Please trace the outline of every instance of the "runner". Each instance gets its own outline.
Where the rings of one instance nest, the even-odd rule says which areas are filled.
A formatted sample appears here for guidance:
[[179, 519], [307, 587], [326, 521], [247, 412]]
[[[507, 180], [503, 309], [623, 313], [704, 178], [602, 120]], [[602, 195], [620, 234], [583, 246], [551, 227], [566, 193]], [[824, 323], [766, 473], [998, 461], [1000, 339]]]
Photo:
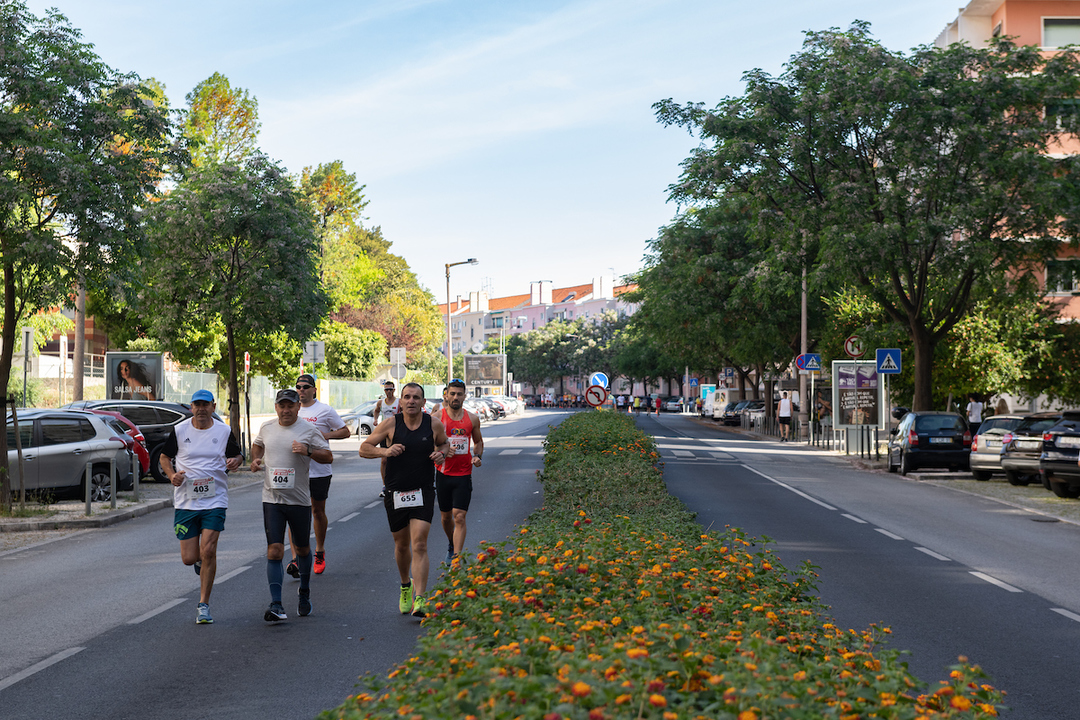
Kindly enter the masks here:
[[359, 450], [361, 458], [387, 458], [386, 493], [384, 504], [395, 547], [395, 557], [401, 581], [399, 612], [422, 618], [426, 616], [427, 604], [425, 596], [429, 567], [427, 541], [434, 513], [435, 493], [434, 482], [435, 464], [443, 464], [450, 446], [440, 419], [423, 413], [425, 402], [423, 387], [413, 382], [404, 385], [400, 413], [381, 422], [363, 442]]
[[470, 505], [472, 490], [472, 468], [480, 467], [484, 446], [478, 417], [462, 407], [467, 392], [464, 383], [456, 379], [451, 381], [444, 392], [445, 402], [437, 415], [445, 428], [450, 444], [449, 454], [436, 471], [436, 491], [443, 529], [448, 539], [448, 551], [445, 561], [448, 566], [462, 550], [466, 535], [466, 515]]
[[633, 407], [636, 415], [640, 415], [640, 412], [642, 400], [640, 396], [634, 396], [633, 401]]
[[193, 565], [201, 584], [196, 620], [197, 624], [213, 624], [208, 605], [216, 573], [216, 550], [219, 536], [224, 527], [228, 498], [227, 473], [240, 467], [244, 459], [242, 451], [232, 435], [228, 426], [213, 417], [216, 406], [213, 394], [207, 390], [198, 390], [190, 397], [193, 416], [174, 426], [162, 450], [159, 463], [163, 473], [174, 487], [174, 528], [180, 543], [182, 561], [186, 565]]
[[[395, 396], [396, 386], [392, 380], [386, 380], [383, 385], [385, 397], [377, 400], [373, 412], [373, 417], [376, 428], [384, 420], [401, 412], [400, 399]], [[383, 486], [379, 498], [386, 498], [386, 475], [387, 469], [386, 461], [384, 457], [380, 464], [380, 472]]]
[[311, 504], [309, 478], [309, 468], [312, 461], [328, 464], [333, 463], [333, 456], [326, 439], [311, 423], [298, 421], [300, 403], [296, 389], [288, 388], [277, 391], [275, 406], [276, 419], [265, 422], [253, 442], [251, 469], [253, 473], [264, 472], [262, 499], [264, 526], [267, 542], [267, 573], [271, 602], [264, 614], [264, 621], [273, 622], [287, 619], [282, 603], [284, 540], [287, 524], [293, 542], [300, 576], [298, 614], [305, 617], [311, 613], [310, 584], [312, 561], [310, 547]]
[[[311, 373], [298, 376], [295, 386], [300, 399], [299, 417], [313, 424], [326, 440], [350, 438], [351, 433], [335, 410], [327, 404], [317, 400], [316, 378]], [[309, 468], [310, 480], [312, 522], [316, 543], [313, 569], [315, 574], [322, 574], [325, 569], [325, 540], [328, 524], [326, 512], [326, 503], [332, 476], [332, 469], [330, 465], [312, 461]], [[286, 569], [287, 574], [299, 579], [299, 570], [294, 549], [292, 558]], [[290, 534], [291, 547], [296, 547]]]
[[661, 412], [662, 406], [662, 397], [658, 394], [655, 399], [655, 411], [658, 418]]

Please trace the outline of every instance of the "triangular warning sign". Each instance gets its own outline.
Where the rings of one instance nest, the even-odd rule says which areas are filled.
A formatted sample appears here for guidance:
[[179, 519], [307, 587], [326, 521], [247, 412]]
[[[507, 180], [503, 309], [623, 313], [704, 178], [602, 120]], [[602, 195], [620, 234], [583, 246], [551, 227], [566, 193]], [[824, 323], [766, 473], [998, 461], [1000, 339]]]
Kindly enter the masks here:
[[805, 365], [805, 369], [810, 370], [820, 370], [820, 364], [816, 357], [812, 357], [807, 361]]
[[890, 370], [894, 371], [899, 370], [892, 355], [887, 353], [884, 358], [880, 366], [879, 371], [885, 371]]

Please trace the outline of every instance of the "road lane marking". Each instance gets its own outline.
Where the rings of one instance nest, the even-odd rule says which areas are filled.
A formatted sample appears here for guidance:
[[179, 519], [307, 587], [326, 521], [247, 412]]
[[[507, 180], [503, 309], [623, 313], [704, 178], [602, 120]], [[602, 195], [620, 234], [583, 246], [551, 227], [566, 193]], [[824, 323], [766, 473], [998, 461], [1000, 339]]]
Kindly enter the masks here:
[[[344, 523], [356, 517], [361, 513], [358, 512], [354, 512], [338, 520], [338, 522]], [[372, 504], [378, 504], [377, 502]], [[371, 505], [367, 506], [371, 508]]]
[[55, 654], [5, 679], [0, 680], [0, 691], [49, 667], [54, 664], [74, 655], [86, 648], [82, 647], [73, 647]]
[[215, 585], [218, 585], [227, 581], [247, 570], [251, 569], [252, 566], [242, 566], [220, 577], [215, 579]]
[[866, 524], [868, 522], [856, 516], [849, 514], [844, 513], [842, 516], [860, 524]]
[[717, 451], [710, 451], [709, 453], [713, 458], [720, 459], [733, 459], [733, 456], [729, 453]]
[[891, 532], [881, 528], [875, 528], [876, 531], [892, 539], [897, 540], [904, 540], [904, 538]]
[[936, 559], [943, 561], [947, 561], [952, 562], [951, 558], [945, 556], [935, 552], [927, 548], [923, 547], [915, 547], [916, 550], [924, 553]]
[[131, 620], [129, 620], [127, 624], [138, 624], [178, 605], [186, 601], [182, 598], [170, 601], [159, 607]]
[[517, 455], [521, 453], [521, 448], [516, 448], [514, 449], [505, 449], [500, 451], [498, 455]]
[[823, 502], [791, 486], [762, 473], [749, 465], [742, 464], [742, 467], [804, 498], [829, 510], [837, 510], [837, 508]]
[[673, 456], [681, 458], [693, 458], [695, 457], [694, 453], [688, 450], [672, 450]]
[[365, 506], [364, 505], [365, 509], [369, 509], [383, 504], [384, 503], [380, 500], [371, 503]]
[[976, 577], [1010, 592], [1017, 593], [1023, 592], [1022, 590], [983, 573], [975, 571], [969, 572]]
[[1077, 614], [1062, 608], [1051, 608], [1051, 612], [1052, 611], [1061, 615], [1067, 618], [1075, 621], [1080, 622], [1080, 615]]

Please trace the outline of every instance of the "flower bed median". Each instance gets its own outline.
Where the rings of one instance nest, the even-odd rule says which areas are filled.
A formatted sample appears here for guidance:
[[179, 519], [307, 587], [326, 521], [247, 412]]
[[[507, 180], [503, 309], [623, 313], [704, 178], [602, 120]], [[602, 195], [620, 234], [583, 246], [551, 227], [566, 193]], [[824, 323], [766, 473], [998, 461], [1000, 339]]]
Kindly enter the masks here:
[[612, 413], [584, 413], [573, 416], [548, 435], [544, 473], [545, 504], [515, 536], [495, 546], [487, 545], [468, 563], [449, 572], [432, 598], [437, 614], [427, 619], [417, 654], [383, 678], [364, 678], [367, 688], [322, 718], [577, 718], [593, 720], [608, 718], [727, 718], [749, 720], [772, 718], [977, 718], [996, 716], [1002, 694], [981, 682], [979, 669], [960, 664], [933, 693], [917, 694], [918, 683], [899, 662], [896, 652], [879, 647], [882, 630], [847, 631], [831, 625], [814, 596], [810, 568], [789, 572], [759, 542], [736, 531], [703, 533], [682, 505], [666, 493], [652, 440], [638, 432], [629, 418]]

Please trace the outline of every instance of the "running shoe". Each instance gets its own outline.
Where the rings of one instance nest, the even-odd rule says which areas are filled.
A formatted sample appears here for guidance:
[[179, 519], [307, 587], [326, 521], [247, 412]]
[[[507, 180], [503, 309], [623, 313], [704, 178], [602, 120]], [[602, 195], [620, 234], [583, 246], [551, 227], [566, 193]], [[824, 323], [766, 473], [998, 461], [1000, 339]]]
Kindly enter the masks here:
[[286, 568], [286, 572], [295, 579], [299, 579], [300, 573], [298, 566], [295, 559], [288, 564]]
[[281, 603], [279, 602], [272, 602], [264, 614], [264, 620], [268, 622], [275, 622], [287, 619], [287, 616]]
[[448, 549], [446, 557], [444, 561], [446, 565], [450, 565], [453, 559], [454, 555], [454, 548], [452, 543], [449, 543]]
[[427, 600], [421, 596], [416, 596], [412, 609], [412, 616], [422, 618], [426, 617], [427, 613]]
[[399, 602], [399, 610], [402, 615], [409, 614], [414, 605], [413, 598], [413, 588], [411, 584], [401, 587], [401, 592]]
[[204, 603], [198, 603], [197, 612], [196, 624], [212, 624], [214, 621], [209, 612], [208, 604]]
[[313, 568], [315, 574], [321, 574], [325, 571], [326, 564], [324, 556], [324, 552], [316, 552], [315, 554]]
[[310, 589], [299, 589], [298, 612], [298, 616], [307, 616], [311, 614], [312, 610], [312, 605], [310, 599]]
[[201, 559], [200, 561], [196, 561], [193, 566], [194, 567], [194, 571], [197, 576], [201, 576]]

